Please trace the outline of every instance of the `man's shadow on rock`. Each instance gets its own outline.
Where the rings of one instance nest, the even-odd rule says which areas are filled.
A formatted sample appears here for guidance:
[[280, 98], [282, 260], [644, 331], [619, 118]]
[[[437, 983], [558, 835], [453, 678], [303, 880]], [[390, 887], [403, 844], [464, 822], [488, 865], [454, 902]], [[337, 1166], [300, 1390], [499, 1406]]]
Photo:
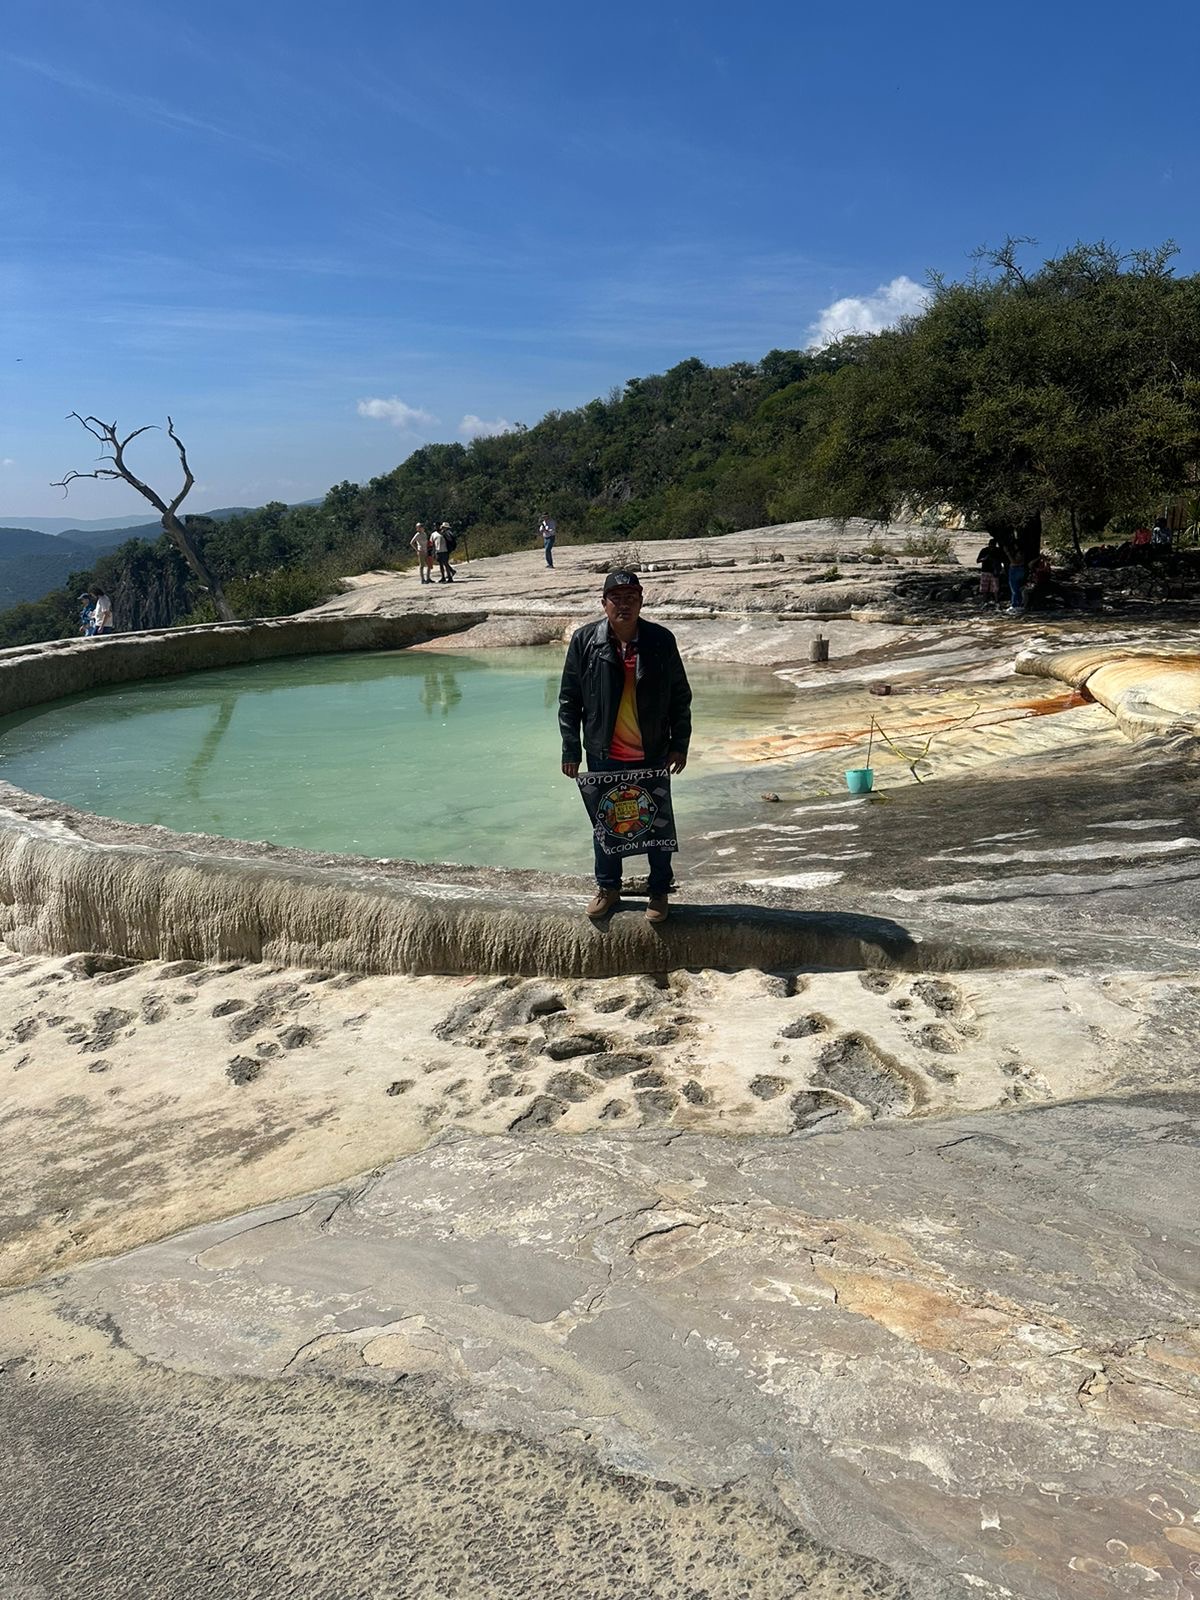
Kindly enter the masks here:
[[[682, 966], [753, 966], [781, 969], [798, 965], [856, 970], [881, 964], [903, 970], [947, 970], [980, 964], [981, 952], [947, 947], [915, 936], [901, 924], [889, 918], [854, 912], [790, 910], [743, 903], [673, 905], [666, 923], [648, 924], [638, 906], [622, 902], [608, 917], [591, 924], [598, 934], [624, 939], [648, 936], [665, 943], [675, 964]], [[634, 900], [647, 895], [645, 880], [631, 880], [621, 892]]]

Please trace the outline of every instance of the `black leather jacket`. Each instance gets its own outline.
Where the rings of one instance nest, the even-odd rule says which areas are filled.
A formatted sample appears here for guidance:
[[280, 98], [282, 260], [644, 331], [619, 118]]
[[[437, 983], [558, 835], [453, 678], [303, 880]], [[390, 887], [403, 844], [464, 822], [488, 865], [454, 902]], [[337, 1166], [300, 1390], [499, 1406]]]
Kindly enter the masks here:
[[[569, 643], [560, 687], [559, 710], [563, 763], [580, 762], [584, 750], [590, 759], [607, 759], [624, 683], [624, 668], [606, 619], [577, 628]], [[691, 735], [691, 691], [673, 633], [643, 618], [638, 623], [636, 671], [637, 708], [646, 765], [664, 766], [669, 752], [687, 753]]]

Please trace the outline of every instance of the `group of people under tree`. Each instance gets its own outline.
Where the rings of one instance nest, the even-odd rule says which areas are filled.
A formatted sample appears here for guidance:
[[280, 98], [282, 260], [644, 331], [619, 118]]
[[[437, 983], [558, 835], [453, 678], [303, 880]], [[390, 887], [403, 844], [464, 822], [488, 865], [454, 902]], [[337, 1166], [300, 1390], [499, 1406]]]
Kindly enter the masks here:
[[[1005, 540], [993, 535], [975, 558], [980, 569], [979, 596], [985, 606], [1000, 606], [1006, 588], [1009, 596], [1008, 614], [1019, 615], [1028, 608], [1067, 601], [1066, 591], [1056, 578], [1050, 560], [1040, 547], [1040, 540], [1026, 538], [1022, 529]], [[1162, 563], [1172, 557], [1175, 536], [1165, 513], [1157, 515], [1152, 527], [1143, 525], [1119, 545], [1105, 544], [1090, 547], [1083, 555], [1084, 565], [1093, 569]]]
[[994, 535], [977, 555], [976, 561], [980, 568], [979, 595], [985, 606], [1000, 606], [1005, 588], [1009, 594], [1008, 614], [1019, 615], [1030, 605], [1036, 605], [1048, 599], [1055, 590], [1062, 596], [1061, 587], [1055, 583], [1050, 562], [1040, 550], [1028, 555], [1019, 542], [1014, 542], [1007, 550]]
[[1128, 538], [1118, 545], [1099, 545], [1091, 547], [1084, 553], [1084, 563], [1090, 568], [1112, 568], [1159, 565], [1172, 559], [1175, 548], [1175, 534], [1165, 515], [1159, 514], [1152, 527], [1141, 525]]
[[422, 584], [434, 582], [432, 572], [435, 559], [439, 570], [438, 583], [451, 583], [455, 581], [455, 568], [449, 559], [457, 547], [458, 540], [448, 521], [444, 521], [430, 532], [421, 521], [415, 525], [415, 533], [408, 543], [417, 555], [419, 579]]
[[1067, 594], [1055, 576], [1048, 556], [1039, 548], [1028, 553], [1019, 541], [1007, 548], [994, 535], [977, 555], [976, 561], [980, 568], [979, 594], [983, 605], [997, 607], [1002, 603], [1004, 589], [1008, 591], [1009, 603], [1005, 609], [1009, 615], [1022, 615], [1028, 608], [1067, 603]]

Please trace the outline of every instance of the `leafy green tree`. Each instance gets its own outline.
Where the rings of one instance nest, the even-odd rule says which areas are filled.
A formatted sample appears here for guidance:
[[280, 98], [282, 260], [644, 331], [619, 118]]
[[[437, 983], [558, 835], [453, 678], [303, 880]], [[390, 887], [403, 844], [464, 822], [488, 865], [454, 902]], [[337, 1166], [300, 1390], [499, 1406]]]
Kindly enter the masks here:
[[824, 387], [802, 398], [809, 410], [803, 469], [809, 483], [832, 513], [892, 517], [948, 503], [1010, 543], [1036, 544], [1044, 516], [1055, 514], [1067, 520], [1078, 538], [1099, 531], [1112, 517], [1149, 507], [1194, 481], [1200, 456], [1200, 279], [1172, 274], [1172, 245], [1122, 258], [1108, 244], [1081, 245], [1027, 273], [1020, 263], [1020, 240], [1011, 240], [964, 283], [933, 282], [928, 310], [879, 335], [845, 342], [842, 360]]

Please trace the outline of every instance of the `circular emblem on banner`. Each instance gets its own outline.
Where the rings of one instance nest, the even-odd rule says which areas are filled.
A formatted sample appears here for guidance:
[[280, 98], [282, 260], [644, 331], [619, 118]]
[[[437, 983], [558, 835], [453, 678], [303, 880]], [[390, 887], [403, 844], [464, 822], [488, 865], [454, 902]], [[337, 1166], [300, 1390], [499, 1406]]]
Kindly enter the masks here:
[[608, 833], [623, 838], [634, 838], [649, 830], [657, 814], [657, 807], [650, 793], [640, 786], [619, 786], [608, 791], [602, 798], [597, 808], [597, 821]]

